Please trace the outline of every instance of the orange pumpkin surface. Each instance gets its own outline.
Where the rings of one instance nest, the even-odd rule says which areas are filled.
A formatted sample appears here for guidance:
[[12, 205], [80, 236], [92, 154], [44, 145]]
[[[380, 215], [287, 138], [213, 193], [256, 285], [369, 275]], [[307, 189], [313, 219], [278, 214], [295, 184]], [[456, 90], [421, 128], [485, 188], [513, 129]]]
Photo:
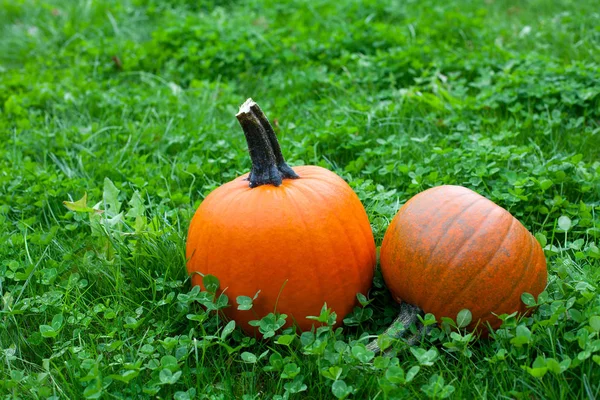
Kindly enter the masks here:
[[[220, 289], [230, 298], [230, 307], [225, 309], [225, 314], [236, 321], [248, 334], [256, 334], [255, 328], [249, 325], [248, 321], [260, 319], [272, 311], [288, 315], [288, 325], [293, 321], [302, 330], [309, 330], [314, 322], [306, 316], [318, 316], [324, 303], [338, 314], [338, 323], [356, 305], [356, 293], [366, 294], [371, 285], [375, 264], [375, 244], [368, 218], [360, 200], [345, 181], [329, 170], [315, 166], [288, 167], [284, 161], [270, 125], [256, 104], [246, 102], [237, 116], [246, 134], [253, 163], [251, 172], [221, 186], [208, 195], [198, 208], [190, 224], [186, 249], [188, 272], [214, 275], [221, 281]], [[261, 290], [250, 311], [239, 311], [235, 302], [237, 296], [253, 296]], [[202, 275], [193, 274], [192, 284], [202, 285]]]
[[544, 290], [547, 282], [546, 262], [541, 246], [525, 227], [507, 211], [491, 201], [469, 189], [458, 186], [440, 186], [425, 191], [411, 198], [398, 212], [385, 234], [380, 253], [381, 270], [385, 281], [396, 301], [410, 303], [439, 318], [448, 317], [455, 319], [459, 310], [468, 309], [472, 312], [473, 321], [469, 328], [473, 328], [478, 321], [481, 327], [489, 324], [494, 330], [502, 324], [494, 314], [525, 312], [526, 308], [521, 299], [521, 293], [527, 292], [536, 296]]

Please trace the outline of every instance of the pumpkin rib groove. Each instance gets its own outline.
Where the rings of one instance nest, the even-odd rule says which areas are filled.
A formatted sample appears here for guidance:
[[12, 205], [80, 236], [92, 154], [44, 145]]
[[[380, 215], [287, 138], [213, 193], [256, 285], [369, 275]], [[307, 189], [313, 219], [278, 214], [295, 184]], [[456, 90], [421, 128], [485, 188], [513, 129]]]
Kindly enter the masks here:
[[[443, 225], [451, 226], [456, 220], [472, 206], [476, 203], [482, 200], [482, 198], [478, 198], [471, 203], [458, 213], [452, 217], [450, 221], [443, 222]], [[425, 263], [426, 268], [428, 268], [432, 258], [436, 251], [439, 245], [442, 240], [446, 235], [445, 234], [448, 230], [447, 228], [442, 236], [441, 234], [429, 255], [429, 256]]]
[[[204, 265], [208, 266], [213, 265], [209, 261], [212, 253], [211, 248], [214, 237], [214, 235], [207, 235], [208, 239], [206, 245], [206, 252], [205, 263]], [[237, 193], [236, 191], [226, 192], [222, 200], [224, 204], [225, 202], [224, 200], [229, 198], [229, 202], [224, 206], [224, 211], [228, 210], [233, 203], [236, 197]], [[198, 235], [196, 238], [196, 244], [195, 248], [199, 248], [198, 243], [202, 237], [202, 235]], [[206, 225], [202, 225], [201, 231], [204, 235], [205, 228], [206, 230]], [[208, 274], [211, 272], [205, 271], [204, 275]], [[222, 278], [216, 277], [220, 279]]]
[[[312, 244], [314, 244], [310, 230], [304, 214], [304, 208], [299, 206], [297, 200], [292, 196], [286, 196], [296, 209], [300, 220], [304, 228], [305, 236]], [[310, 281], [317, 285], [318, 289], [318, 293], [326, 293], [322, 284], [322, 279], [319, 279], [318, 273], [313, 269], [315, 268], [319, 268], [320, 264], [318, 261], [315, 264], [315, 258], [314, 253], [310, 253], [312, 258], [310, 265], [312, 265], [314, 268], [310, 271], [313, 276]], [[304, 270], [305, 275], [306, 274], [307, 270]], [[298, 182], [302, 182], [299, 179]], [[298, 193], [302, 193], [299, 190]]]
[[[287, 211], [291, 211], [292, 208], [296, 210], [296, 215], [298, 215], [301, 221], [304, 228], [303, 230], [304, 232], [303, 236], [309, 239], [312, 246], [312, 238], [309, 234], [308, 229], [308, 225], [305, 220], [305, 216], [303, 214], [303, 208], [301, 208], [291, 194], [293, 190], [285, 190], [284, 189], [282, 199], [279, 201], [291, 203], [294, 207], [283, 207]], [[283, 296], [290, 279], [289, 277], [282, 282], [281, 283], [282, 286], [278, 289], [278, 293], [277, 297], [279, 298]], [[298, 324], [299, 322], [294, 315], [287, 313], [289, 318], [294, 324]], [[275, 302], [273, 312], [276, 313], [276, 312], [283, 313], [276, 309], [279, 304]], [[310, 264], [314, 265], [315, 256], [311, 252], [311, 260]], [[320, 292], [323, 290], [320, 284], [318, 287]]]
[[[438, 247], [442, 240], [446, 236], [447, 228], [443, 234], [439, 236], [425, 263], [423, 268], [419, 271], [422, 276], [428, 274], [432, 267], [430, 264]], [[458, 213], [452, 217], [450, 221], [445, 221], [442, 225], [450, 226], [464, 213], [472, 206], [476, 203], [485, 198], [482, 197], [478, 197], [471, 203]], [[409, 291], [411, 298], [414, 298], [413, 293], [415, 292]], [[427, 236], [427, 231], [423, 231], [423, 235]], [[416, 284], [414, 289], [417, 289]]]
[[[366, 224], [359, 224], [358, 229], [362, 235], [362, 243], [374, 243], [372, 228], [368, 217], [364, 209], [356, 209], [356, 213], [361, 213], [365, 218]], [[342, 182], [343, 183], [345, 182], [337, 180], [336, 186], [343, 190]], [[351, 237], [349, 236], [346, 228], [344, 228], [347, 238]], [[342, 221], [336, 213], [336, 219], [341, 222]], [[360, 257], [356, 257], [357, 263], [360, 259]], [[376, 268], [374, 266], [373, 270]], [[374, 257], [374, 251], [373, 254]]]
[[[456, 199], [460, 197], [462, 197], [471, 193], [465, 192], [453, 197], [448, 197], [441, 202], [438, 206], [436, 210], [436, 216], [439, 214], [443, 206], [447, 204], [447, 203]], [[433, 222], [437, 220], [435, 217], [431, 217], [427, 224], [423, 226], [422, 227], [422, 232], [427, 232]], [[409, 202], [413, 199], [409, 199], [397, 212], [401, 211], [402, 207], [403, 207], [409, 204]], [[430, 189], [436, 191], [437, 187]], [[393, 219], [392, 222], [393, 224]]]
[[[508, 292], [507, 296], [500, 301], [499, 304], [495, 304], [494, 307], [490, 308], [491, 310], [499, 309], [512, 299], [512, 296], [516, 289], [523, 286], [523, 282], [529, 282], [529, 279], [525, 279], [527, 275], [524, 275], [518, 280], [516, 285], [512, 286], [511, 290]], [[528, 236], [529, 238], [530, 249], [526, 264], [524, 262], [525, 269], [524, 273], [527, 273], [534, 270], [536, 268], [526, 268], [529, 264], [534, 253], [534, 243], [532, 242], [533, 236], [529, 234]], [[520, 293], [519, 296], [520, 299]]]
[[[413, 197], [406, 202], [396, 211], [396, 215], [389, 224], [380, 249], [380, 263], [381, 261], [381, 254], [386, 255], [388, 248], [393, 246], [392, 242], [388, 238], [395, 235], [389, 235], [389, 232], [396, 232], [399, 228], [395, 222], [396, 218], [402, 216], [402, 209], [406, 207], [410, 207], [412, 202], [415, 197]], [[458, 198], [472, 193], [467, 192], [463, 192], [458, 195], [453, 197], [449, 196], [445, 198], [435, 211], [437, 216], [445, 204]], [[425, 233], [432, 223], [438, 219], [434, 217], [431, 217], [427, 224], [422, 227], [422, 232]], [[410, 290], [408, 290], [409, 294], [408, 298], [415, 298], [414, 293]], [[435, 192], [439, 190], [437, 186], [428, 190]], [[384, 269], [381, 273], [385, 274]]]
[[[337, 222], [337, 224], [348, 240], [346, 242], [349, 248], [352, 255], [355, 273], [355, 277], [354, 282], [360, 283], [361, 279], [360, 278], [361, 272], [359, 266], [359, 257], [357, 257], [355, 252], [354, 247], [350, 242], [346, 228], [343, 226], [335, 214], [334, 213], [335, 218], [331, 218]], [[321, 199], [326, 200], [323, 196], [314, 189], [305, 185], [303, 186], [313, 193], [314, 193]], [[311, 202], [307, 195], [303, 192], [302, 195], [306, 201], [310, 204]], [[328, 241], [331, 245], [331, 235], [327, 235]], [[333, 248], [333, 246], [328, 246], [329, 249]], [[323, 294], [328, 292], [322, 291]]]
[[[448, 261], [446, 270], [436, 279], [438, 283], [443, 283], [446, 276], [452, 272], [453, 272], [452, 265], [453, 261], [462, 253], [465, 246], [469, 241], [475, 238], [479, 232], [479, 229], [487, 222], [489, 222], [489, 218], [495, 210], [492, 210], [492, 212], [486, 214], [486, 215], [483, 219], [477, 226], [473, 228], [473, 231], [461, 244]], [[421, 308], [429, 309], [431, 301], [434, 300], [433, 297], [429, 297], [427, 302]], [[475, 275], [472, 279], [476, 279], [485, 268], [481, 268], [481, 269], [477, 271]]]
[[[375, 242], [374, 241], [372, 228], [370, 220], [366, 212], [363, 207], [362, 209], [356, 209], [356, 213], [361, 213], [365, 218], [366, 224], [359, 224], [359, 229], [362, 235], [362, 243], [366, 243], [373, 244], [372, 249], [374, 250], [375, 246]], [[370, 257], [373, 263], [373, 272], [376, 267], [376, 256], [375, 251], [373, 251]], [[362, 204], [362, 201], [359, 203]]]
[[[337, 221], [343, 232], [344, 238], [349, 245], [354, 260], [355, 282], [359, 283], [362, 281], [361, 276], [362, 272], [360, 268], [360, 260], [362, 259], [362, 255], [356, 251], [354, 244], [351, 240], [352, 235], [349, 234], [348, 228], [344, 223], [343, 218], [342, 220], [337, 214], [334, 219]], [[363, 236], [363, 240], [361, 240], [362, 244], [358, 245], [362, 247], [362, 245], [367, 242], [364, 239], [364, 232], [361, 228], [359, 230]], [[343, 275], [342, 278], [343, 281]]]
[[[235, 191], [232, 191], [230, 196], [225, 196], [222, 201], [223, 201], [223, 208], [219, 211], [226, 214], [236, 202], [236, 200], [238, 197], [239, 193]], [[204, 274], [210, 274], [210, 268], [213, 264], [209, 258], [213, 255], [212, 246], [214, 235], [208, 235], [209, 238], [207, 244], [207, 254], [206, 265], [209, 270]], [[225, 271], [220, 271], [222, 276], [219, 276], [215, 275], [222, 283], [222, 279], [231, 274], [231, 265], [227, 264]], [[230, 286], [226, 286], [221, 291], [226, 291]], [[254, 294], [243, 294], [246, 295], [251, 296]], [[229, 198], [228, 202], [224, 201]]]
[[[462, 289], [462, 293], [466, 291], [476, 282], [476, 278], [481, 274], [496, 256], [498, 252], [503, 246], [507, 239], [516, 219], [511, 216], [511, 222], [508, 229], [506, 231], [502, 240], [495, 250], [494, 252], [490, 252], [491, 257], [487, 261], [484, 265], [484, 267], [480, 268], [474, 276], [466, 282]], [[450, 309], [456, 302], [456, 298], [455, 298], [446, 304], [446, 309]]]
[[[341, 230], [344, 234], [346, 241], [349, 245], [350, 250], [352, 254], [352, 256], [354, 263], [354, 269], [356, 273], [356, 277], [355, 282], [361, 282], [360, 275], [361, 273], [359, 265], [360, 258], [357, 254], [354, 247], [353, 243], [351, 243], [350, 236], [347, 228], [338, 217], [338, 215], [334, 214], [335, 218], [331, 218], [336, 221]], [[306, 189], [307, 189], [313, 193], [318, 197], [324, 201], [326, 200], [321, 193], [314, 189], [305, 185]]]
[[[253, 288], [252, 291], [262, 290], [264, 290], [259, 283], [258, 274], [254, 273], [256, 274], [251, 274], [251, 278], [249, 280]], [[250, 201], [246, 200], [246, 206], [252, 210], [256, 209], [256, 203], [260, 203], [253, 196], [249, 196]], [[252, 226], [260, 226], [260, 217], [258, 213], [250, 213], [249, 217], [253, 220]], [[258, 255], [252, 252], [247, 253], [252, 255], [251, 261], [247, 264], [252, 265], [258, 265], [257, 258]], [[247, 296], [252, 298], [255, 293], [240, 293], [239, 295]], [[278, 303], [274, 302], [273, 310], [269, 310], [275, 313]], [[231, 268], [226, 269], [228, 275], [230, 275]], [[253, 327], [253, 329], [257, 330], [257, 327]], [[258, 319], [263, 318], [260, 315]], [[260, 299], [260, 293], [259, 296], [257, 299]], [[280, 287], [280, 291], [283, 291]]]

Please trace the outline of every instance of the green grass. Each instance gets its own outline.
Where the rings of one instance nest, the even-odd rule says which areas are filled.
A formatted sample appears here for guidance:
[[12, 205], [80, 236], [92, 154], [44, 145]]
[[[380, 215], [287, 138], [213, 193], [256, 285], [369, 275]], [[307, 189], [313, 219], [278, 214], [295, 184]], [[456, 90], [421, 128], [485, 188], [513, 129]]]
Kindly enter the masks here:
[[[279, 398], [399, 398], [406, 397], [595, 399], [600, 397], [600, 37], [598, 6], [592, 1], [362, 1], [182, 0], [68, 1], [0, 0], [0, 393], [3, 398]], [[380, 334], [397, 312], [378, 274], [366, 308], [357, 310], [343, 330], [286, 335], [257, 343], [201, 307], [214, 301], [207, 293], [192, 291], [185, 272], [185, 236], [193, 211], [211, 190], [248, 170], [249, 162], [243, 136], [234, 116], [238, 106], [251, 95], [277, 124], [284, 154], [291, 165], [316, 164], [333, 170], [347, 180], [366, 206], [378, 247], [394, 213], [412, 195], [440, 184], [462, 184], [490, 198], [513, 213], [543, 244], [548, 261], [549, 284], [534, 315], [520, 320], [509, 318], [494, 340], [472, 341], [466, 333], [450, 336], [438, 328], [412, 348], [397, 341], [389, 358], [364, 351], [365, 336]], [[87, 193], [87, 206], [98, 204], [105, 214], [69, 211], [62, 202], [78, 200]]]

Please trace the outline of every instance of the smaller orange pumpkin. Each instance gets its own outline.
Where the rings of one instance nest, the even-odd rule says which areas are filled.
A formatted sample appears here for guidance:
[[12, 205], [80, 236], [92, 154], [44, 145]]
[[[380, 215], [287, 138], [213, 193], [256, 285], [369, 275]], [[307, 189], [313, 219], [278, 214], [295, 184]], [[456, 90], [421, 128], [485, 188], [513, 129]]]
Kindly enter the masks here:
[[[496, 315], [528, 311], [521, 300], [522, 292], [528, 292], [537, 297], [544, 289], [547, 282], [546, 260], [541, 246], [526, 228], [506, 210], [466, 187], [446, 185], [429, 189], [411, 198], [399, 211], [386, 231], [380, 253], [381, 270], [386, 284], [395, 300], [417, 306], [426, 312], [434, 314], [436, 318], [447, 317], [455, 319], [461, 309], [469, 309], [472, 314], [472, 322], [469, 328], [488, 326], [495, 330], [503, 323]], [[487, 336], [487, 330], [482, 329], [481, 333]]]

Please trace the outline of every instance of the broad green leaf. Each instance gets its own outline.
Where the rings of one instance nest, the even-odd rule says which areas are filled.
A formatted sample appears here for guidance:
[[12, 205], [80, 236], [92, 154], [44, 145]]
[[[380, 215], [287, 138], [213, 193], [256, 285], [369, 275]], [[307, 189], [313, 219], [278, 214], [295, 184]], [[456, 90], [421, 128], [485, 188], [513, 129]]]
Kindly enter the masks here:
[[543, 179], [539, 181], [539, 184], [542, 190], [544, 191], [548, 189], [553, 185], [553, 181], [549, 179]]
[[567, 370], [570, 365], [571, 361], [569, 358], [564, 359], [563, 361], [559, 363], [558, 361], [553, 358], [549, 358], [545, 360], [545, 366], [548, 370], [554, 374], [561, 374], [565, 371]]
[[547, 367], [532, 368], [526, 367], [526, 371], [532, 376], [536, 378], [541, 378], [547, 373], [548, 369]]
[[431, 376], [428, 384], [422, 386], [421, 389], [428, 397], [433, 398], [446, 398], [452, 395], [455, 390], [454, 386], [450, 385], [445, 385], [444, 377], [435, 374]]
[[375, 368], [380, 369], [384, 369], [388, 367], [390, 363], [390, 358], [388, 357], [382, 356], [378, 356], [373, 360], [373, 364]]
[[549, 371], [555, 374], [558, 374], [562, 373], [559, 362], [557, 361], [553, 358], [549, 358], [545, 360], [545, 365]]
[[63, 203], [69, 210], [77, 212], [92, 212], [96, 211], [92, 208], [87, 206], [87, 193], [84, 193], [83, 197], [80, 199], [74, 202], [67, 201], [63, 201]]
[[307, 389], [307, 385], [303, 383], [303, 381], [304, 377], [301, 375], [297, 375], [292, 382], [288, 382], [284, 384], [284, 388], [287, 394], [288, 393], [292, 393], [290, 394], [299, 393], [306, 390]]
[[84, 390], [83, 392], [83, 396], [87, 399], [97, 399], [101, 397], [102, 395], [102, 386], [100, 381], [98, 378], [97, 383], [95, 383], [89, 384]]
[[258, 359], [257, 356], [252, 353], [248, 352], [242, 352], [240, 356], [244, 362], [249, 363], [256, 363]]
[[52, 338], [57, 336], [59, 332], [52, 327], [53, 326], [45, 325], [40, 325], [39, 330], [42, 336], [48, 338]]
[[206, 274], [208, 275], [204, 275], [202, 280], [204, 286], [207, 292], [214, 293], [219, 289], [220, 283], [217, 277], [213, 276], [214, 275]]
[[456, 321], [458, 329], [459, 328], [463, 328], [467, 326], [471, 323], [472, 319], [472, 315], [469, 309], [462, 309], [457, 315]]
[[420, 367], [418, 366], [412, 366], [408, 371], [406, 375], [406, 383], [411, 382], [418, 373], [420, 371]]
[[237, 309], [240, 310], [249, 310], [252, 308], [253, 304], [253, 299], [247, 296], [238, 296], [236, 299], [237, 305], [238, 303]]
[[516, 330], [517, 337], [518, 336], [526, 337], [528, 339], [532, 338], [531, 337], [531, 332], [527, 326], [523, 325], [519, 325]]
[[135, 191], [132, 196], [132, 197], [128, 203], [130, 207], [125, 216], [133, 218], [141, 217], [145, 217], [145, 208], [143, 199], [140, 196], [138, 191]]
[[437, 323], [437, 322], [434, 315], [430, 313], [427, 313], [423, 318], [422, 322], [425, 327], [432, 325]]
[[360, 361], [360, 362], [365, 363], [369, 362], [374, 357], [374, 353], [373, 351], [367, 350], [365, 346], [361, 344], [353, 346], [351, 351], [354, 357]]
[[121, 204], [118, 199], [118, 196], [120, 191], [107, 176], [104, 180], [104, 185], [103, 198], [106, 215], [111, 218], [117, 216], [119, 213], [121, 208]]
[[169, 369], [166, 368], [160, 371], [159, 378], [161, 384], [166, 384], [171, 385], [176, 383], [182, 374], [182, 372], [178, 371], [174, 373]]
[[173, 372], [178, 371], [179, 367], [177, 360], [174, 356], [170, 355], [166, 355], [161, 358], [160, 363], [163, 368], [167, 368]]
[[110, 343], [110, 344], [105, 347], [105, 351], [112, 352], [121, 348], [123, 344], [123, 341], [119, 340], [117, 340]]
[[191, 388], [186, 391], [178, 391], [174, 393], [173, 400], [192, 400], [196, 398], [196, 390], [195, 388]]
[[343, 380], [337, 380], [339, 381], [335, 381], [332, 385], [332, 392], [335, 397], [339, 399], [343, 399], [347, 397], [351, 392], [352, 388], [347, 385]]
[[206, 313], [202, 313], [204, 314], [187, 314], [186, 317], [187, 319], [202, 323], [204, 321], [208, 318], [208, 314]]
[[52, 322], [51, 324], [53, 329], [58, 331], [62, 327], [64, 320], [63, 314], [61, 313], [59, 314], [57, 314], [53, 317]]
[[[538, 378], [542, 378], [546, 374], [549, 369], [546, 359], [542, 356], [538, 356], [534, 361], [531, 368], [527, 366], [522, 366], [531, 376]], [[559, 368], [560, 370], [560, 365]]]
[[138, 376], [140, 372], [139, 370], [128, 370], [121, 374], [112, 374], [108, 376], [111, 378], [125, 383], [129, 383], [130, 381]]
[[545, 247], [547, 243], [547, 239], [545, 235], [539, 232], [534, 235], [537, 240], [543, 249]]
[[332, 366], [325, 370], [321, 371], [321, 374], [327, 378], [333, 380], [338, 380], [341, 375], [343, 372], [343, 368], [339, 366]]
[[438, 356], [437, 350], [433, 346], [430, 350], [426, 350], [422, 348], [417, 348], [411, 347], [410, 350], [412, 354], [416, 357], [420, 365], [427, 366], [431, 366], [436, 360]]
[[545, 367], [546, 365], [546, 361], [544, 357], [540, 356], [537, 356], [532, 365], [534, 368], [538, 368]]
[[363, 294], [359, 292], [357, 295], [356, 294], [358, 300], [362, 307], [366, 307], [371, 301], [368, 300]]
[[385, 374], [386, 380], [387, 378], [389, 382], [396, 384], [404, 384], [406, 381], [404, 371], [401, 367], [397, 366], [390, 366], [387, 370]]
[[296, 336], [290, 335], [282, 335], [278, 337], [276, 343], [282, 345], [289, 346], [293, 341], [295, 337]]
[[570, 218], [566, 216], [560, 216], [558, 220], [558, 227], [562, 230], [566, 232], [568, 232], [570, 229], [572, 225], [572, 222]]
[[234, 331], [236, 324], [234, 320], [232, 320], [227, 323], [227, 324], [223, 329], [223, 330], [221, 333], [221, 340], [225, 340], [229, 334], [230, 334]]
[[525, 292], [526, 293], [522, 293], [521, 298], [522, 301], [526, 306], [531, 307], [535, 306], [537, 304], [535, 299], [533, 295]]
[[281, 374], [281, 378], [286, 379], [292, 379], [299, 374], [301, 370], [296, 363], [289, 363], [284, 366], [283, 373]]
[[590, 326], [594, 331], [599, 332], [600, 330], [600, 316], [591, 316], [589, 322]]
[[377, 344], [380, 350], [383, 351], [390, 347], [393, 344], [394, 340], [393, 338], [384, 333], [384, 334], [379, 335], [377, 339]]

